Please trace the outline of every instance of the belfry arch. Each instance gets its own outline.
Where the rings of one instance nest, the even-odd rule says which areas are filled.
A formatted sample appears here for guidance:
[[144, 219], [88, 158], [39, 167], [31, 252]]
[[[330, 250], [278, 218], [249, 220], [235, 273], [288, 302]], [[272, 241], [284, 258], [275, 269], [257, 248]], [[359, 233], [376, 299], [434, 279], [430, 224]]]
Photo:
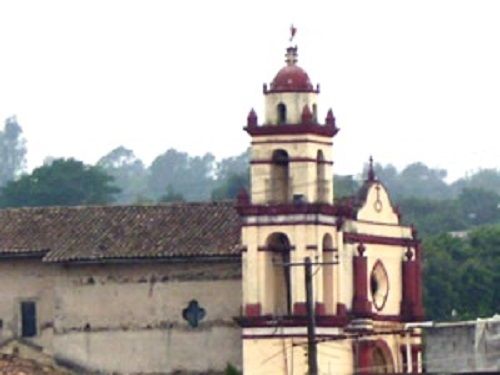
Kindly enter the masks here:
[[266, 243], [266, 247], [270, 254], [270, 261], [269, 268], [270, 282], [268, 286], [273, 309], [273, 314], [279, 316], [290, 315], [292, 310], [291, 278], [290, 271], [290, 255], [291, 247], [290, 242], [286, 234], [280, 232], [276, 232], [268, 236]]
[[272, 155], [271, 174], [270, 184], [267, 185], [270, 192], [272, 202], [277, 203], [285, 203], [289, 201], [290, 193], [289, 158], [288, 154], [285, 150], [279, 149], [274, 151]]
[[277, 123], [280, 124], [286, 124], [287, 122], [287, 108], [285, 104], [283, 103], [279, 103], [277, 106]]

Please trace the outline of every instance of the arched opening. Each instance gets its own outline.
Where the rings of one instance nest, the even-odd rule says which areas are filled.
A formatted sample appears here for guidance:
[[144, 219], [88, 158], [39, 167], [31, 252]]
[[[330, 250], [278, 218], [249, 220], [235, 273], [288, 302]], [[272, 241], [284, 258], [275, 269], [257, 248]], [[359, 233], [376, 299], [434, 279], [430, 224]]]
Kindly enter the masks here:
[[291, 247], [288, 237], [282, 233], [273, 233], [268, 238], [266, 242], [267, 248], [271, 255], [272, 263], [272, 268], [270, 271], [272, 275], [270, 278], [272, 285], [269, 285], [272, 300], [274, 315], [291, 315], [291, 292], [290, 261], [290, 253]]
[[323, 257], [323, 262], [325, 263], [323, 267], [323, 300], [326, 314], [330, 315], [335, 313], [334, 304], [334, 265], [332, 264], [334, 260], [333, 243], [331, 235], [327, 233], [323, 237], [322, 243]]
[[283, 103], [279, 103], [277, 107], [277, 114], [278, 124], [286, 124], [287, 122], [287, 109], [285, 104]]
[[394, 368], [393, 361], [391, 352], [386, 342], [382, 340], [377, 340], [372, 350], [371, 357], [371, 373], [394, 373]]
[[268, 187], [271, 193], [271, 201], [277, 203], [285, 203], [289, 201], [290, 193], [289, 188], [290, 184], [289, 177], [289, 160], [288, 153], [284, 150], [280, 149], [274, 151], [272, 156], [271, 177], [270, 183]]
[[322, 150], [318, 150], [317, 154], [316, 169], [317, 191], [317, 202], [326, 202], [328, 197], [328, 193], [329, 189], [328, 182], [325, 177], [326, 173], [325, 168], [325, 164], [326, 166], [324, 155]]
[[389, 290], [389, 283], [387, 273], [381, 261], [378, 259], [374, 266], [370, 275], [370, 290], [374, 307], [379, 311], [382, 310], [385, 305], [388, 296]]
[[316, 103], [314, 103], [312, 104], [312, 108], [313, 122], [316, 123], [317, 123], [317, 107]]

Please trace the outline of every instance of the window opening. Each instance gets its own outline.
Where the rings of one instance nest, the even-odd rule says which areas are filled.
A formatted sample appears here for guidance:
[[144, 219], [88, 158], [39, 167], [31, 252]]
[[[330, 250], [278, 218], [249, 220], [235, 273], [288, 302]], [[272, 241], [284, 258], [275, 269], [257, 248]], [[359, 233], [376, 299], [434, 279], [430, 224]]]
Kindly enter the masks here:
[[278, 124], [286, 124], [287, 122], [287, 109], [285, 104], [281, 103], [279, 103], [277, 107], [278, 117]]
[[273, 287], [274, 308], [276, 315], [290, 315], [292, 310], [291, 278], [290, 271], [290, 253], [291, 247], [287, 236], [282, 233], [274, 233], [267, 239], [267, 246], [272, 255], [272, 277], [274, 288]]
[[385, 304], [388, 297], [389, 289], [389, 283], [387, 273], [381, 261], [379, 259], [375, 264], [372, 270], [370, 277], [370, 290], [374, 307], [379, 311], [382, 310]]
[[36, 305], [34, 301], [22, 301], [21, 304], [21, 337], [33, 337], [37, 335], [37, 330], [36, 309]]
[[278, 203], [284, 203], [289, 201], [290, 194], [289, 167], [289, 160], [288, 153], [284, 150], [280, 149], [274, 151], [272, 156], [271, 177], [271, 182], [269, 187], [270, 191], [271, 201]]
[[190, 326], [194, 328], [198, 327], [200, 321], [205, 317], [206, 313], [205, 309], [200, 306], [197, 300], [191, 300], [188, 305], [183, 311], [182, 314], [183, 318], [187, 321]]

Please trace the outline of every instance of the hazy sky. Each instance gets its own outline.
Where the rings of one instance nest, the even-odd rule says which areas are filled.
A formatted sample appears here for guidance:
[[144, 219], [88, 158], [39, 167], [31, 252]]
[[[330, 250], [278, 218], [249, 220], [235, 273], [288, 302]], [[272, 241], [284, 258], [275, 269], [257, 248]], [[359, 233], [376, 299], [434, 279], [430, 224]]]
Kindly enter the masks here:
[[298, 30], [299, 63], [322, 88], [318, 110], [322, 119], [331, 106], [341, 130], [334, 140], [336, 173], [357, 173], [370, 154], [378, 161], [402, 167], [413, 160], [448, 169], [452, 179], [480, 167], [497, 167], [500, 163], [499, 127], [500, 123], [500, 0], [366, 1], [183, 1], [121, 0], [49, 1], [0, 0], [0, 119], [16, 114], [28, 141], [29, 167], [40, 165], [46, 156], [71, 156], [92, 163], [118, 145], [131, 148], [147, 163], [170, 147], [196, 154], [211, 152], [220, 157], [238, 154], [247, 147], [250, 138], [242, 130], [249, 110], [254, 106], [259, 115], [263, 113], [262, 83], [270, 81], [283, 65], [289, 26], [293, 22]]

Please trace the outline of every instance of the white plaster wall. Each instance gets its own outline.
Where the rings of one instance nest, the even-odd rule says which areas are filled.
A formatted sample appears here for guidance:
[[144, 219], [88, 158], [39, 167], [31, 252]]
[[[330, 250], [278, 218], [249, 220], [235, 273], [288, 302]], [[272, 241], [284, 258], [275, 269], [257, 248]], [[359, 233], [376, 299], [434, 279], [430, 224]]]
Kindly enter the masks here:
[[[241, 368], [242, 356], [240, 329], [232, 319], [240, 315], [241, 297], [241, 270], [239, 261], [229, 264], [179, 264], [157, 263], [81, 266], [65, 266], [57, 264], [44, 264], [38, 259], [10, 260], [0, 260], [0, 318], [3, 322], [3, 327], [0, 331], [0, 340], [19, 335], [19, 300], [36, 300], [39, 335], [29, 340], [42, 347], [48, 353], [92, 369], [121, 373], [167, 373], [179, 370], [205, 372], [211, 370], [223, 371], [228, 362]], [[191, 328], [182, 316], [182, 311], [193, 298], [206, 310], [206, 315], [197, 328]]]
[[[57, 306], [54, 347], [55, 351], [65, 359], [97, 369], [127, 373], [166, 373], [178, 370], [200, 371], [223, 370], [228, 362], [241, 367], [241, 353], [240, 330], [232, 318], [240, 315], [241, 297], [240, 264], [213, 264], [185, 265], [149, 264], [151, 265], [74, 267], [65, 270], [56, 289]], [[193, 298], [207, 312], [197, 328], [191, 328], [182, 316], [182, 311]]]
[[312, 105], [317, 103], [317, 93], [270, 93], [265, 95], [265, 124], [271, 124], [275, 125], [278, 124], [278, 116], [277, 107], [279, 103], [285, 104], [287, 108], [287, 124], [296, 124], [301, 122], [301, 117], [304, 106], [308, 105], [312, 113]]
[[24, 300], [32, 300], [36, 302], [37, 321], [38, 335], [32, 338], [26, 339], [38, 345], [43, 346], [48, 353], [52, 352], [53, 325], [54, 297], [54, 281], [58, 271], [57, 267], [49, 265], [45, 267], [41, 267], [40, 260], [28, 259], [6, 259], [0, 261], [0, 318], [3, 323], [0, 333], [0, 340], [5, 340], [12, 337], [18, 337], [21, 335], [20, 302]]

